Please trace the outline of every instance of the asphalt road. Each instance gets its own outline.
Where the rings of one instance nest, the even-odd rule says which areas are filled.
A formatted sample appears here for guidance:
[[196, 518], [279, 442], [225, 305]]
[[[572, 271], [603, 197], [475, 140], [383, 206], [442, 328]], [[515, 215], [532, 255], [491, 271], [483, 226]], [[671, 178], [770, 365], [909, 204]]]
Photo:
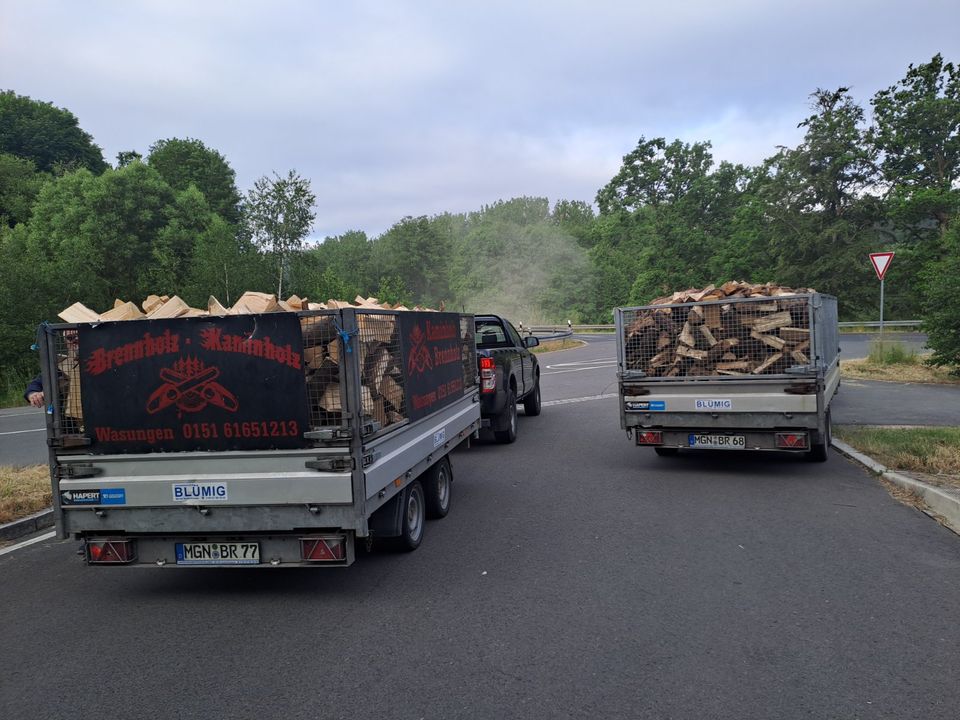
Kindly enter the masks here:
[[519, 440], [510, 447], [484, 443], [456, 453], [453, 509], [446, 519], [428, 524], [423, 546], [413, 554], [373, 553], [344, 571], [89, 569], [80, 565], [72, 542], [44, 542], [0, 556], [0, 601], [5, 625], [0, 654], [0, 717], [315, 718], [956, 718], [960, 704], [960, 629], [960, 539], [919, 512], [896, 502], [864, 470], [833, 453], [826, 464], [810, 464], [793, 457], [716, 452], [664, 458], [631, 445], [620, 430], [609, 381], [613, 371], [599, 345], [544, 357], [543, 415], [520, 419]]

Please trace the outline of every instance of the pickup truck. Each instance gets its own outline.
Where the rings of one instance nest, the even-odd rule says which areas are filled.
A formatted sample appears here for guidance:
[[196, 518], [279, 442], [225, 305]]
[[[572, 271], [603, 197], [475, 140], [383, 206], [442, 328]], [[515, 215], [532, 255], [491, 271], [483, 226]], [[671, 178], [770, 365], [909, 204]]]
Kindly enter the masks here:
[[537, 359], [530, 349], [539, 345], [539, 340], [532, 336], [522, 337], [510, 322], [500, 316], [488, 314], [475, 316], [475, 332], [480, 381], [481, 427], [492, 430], [497, 441], [501, 443], [513, 443], [517, 436], [517, 404], [522, 402], [526, 416], [538, 416], [541, 411], [540, 370]]

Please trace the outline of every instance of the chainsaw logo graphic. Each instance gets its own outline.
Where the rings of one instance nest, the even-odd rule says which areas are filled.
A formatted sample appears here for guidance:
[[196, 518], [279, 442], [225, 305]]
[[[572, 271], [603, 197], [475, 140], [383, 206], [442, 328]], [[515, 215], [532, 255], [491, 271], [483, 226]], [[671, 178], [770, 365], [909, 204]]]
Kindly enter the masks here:
[[160, 369], [160, 376], [164, 383], [153, 392], [148, 399], [146, 409], [149, 414], [155, 414], [174, 404], [181, 412], [192, 413], [200, 412], [210, 404], [231, 412], [238, 410], [239, 403], [233, 394], [216, 381], [221, 371], [216, 367], [207, 367], [199, 360], [188, 358], [178, 360], [172, 367]]
[[428, 370], [433, 370], [433, 364], [428, 347], [425, 345], [426, 337], [418, 325], [416, 325], [411, 332], [410, 337], [412, 344], [407, 364], [408, 374], [421, 374]]

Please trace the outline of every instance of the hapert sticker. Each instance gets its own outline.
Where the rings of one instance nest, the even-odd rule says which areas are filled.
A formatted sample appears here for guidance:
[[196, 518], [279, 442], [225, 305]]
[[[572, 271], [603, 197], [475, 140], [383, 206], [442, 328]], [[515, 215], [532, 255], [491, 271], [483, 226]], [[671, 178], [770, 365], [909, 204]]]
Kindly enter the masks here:
[[61, 505], [126, 505], [125, 488], [102, 488], [98, 489], [68, 490], [61, 492]]
[[719, 410], [733, 410], [733, 405], [732, 400], [728, 399], [696, 399], [695, 404], [696, 410], [716, 411]]

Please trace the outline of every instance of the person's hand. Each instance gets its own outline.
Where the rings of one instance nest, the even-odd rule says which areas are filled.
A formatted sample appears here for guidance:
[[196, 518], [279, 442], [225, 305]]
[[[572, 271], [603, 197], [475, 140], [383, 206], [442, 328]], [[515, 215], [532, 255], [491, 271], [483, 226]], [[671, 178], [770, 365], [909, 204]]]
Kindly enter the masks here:
[[37, 408], [43, 408], [45, 403], [44, 394], [40, 391], [36, 391], [29, 394], [27, 399], [30, 404], [31, 405]]

